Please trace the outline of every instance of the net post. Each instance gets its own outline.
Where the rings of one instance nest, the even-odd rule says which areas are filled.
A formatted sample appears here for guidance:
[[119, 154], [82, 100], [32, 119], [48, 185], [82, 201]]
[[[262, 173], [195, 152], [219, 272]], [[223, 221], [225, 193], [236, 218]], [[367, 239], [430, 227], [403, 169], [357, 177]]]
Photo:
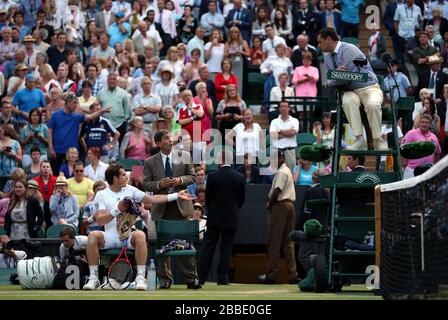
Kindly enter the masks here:
[[381, 256], [381, 192], [380, 185], [376, 185], [374, 190], [375, 200], [375, 265], [379, 268], [380, 268]]

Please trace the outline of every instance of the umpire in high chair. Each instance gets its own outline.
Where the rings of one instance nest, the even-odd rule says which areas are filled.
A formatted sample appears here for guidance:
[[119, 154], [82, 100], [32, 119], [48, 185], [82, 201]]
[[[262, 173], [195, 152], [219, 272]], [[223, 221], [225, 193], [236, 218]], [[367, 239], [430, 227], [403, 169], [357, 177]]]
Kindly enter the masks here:
[[325, 53], [329, 53], [325, 56], [325, 65], [328, 70], [348, 71], [368, 74], [368, 78], [367, 82], [351, 82], [328, 80], [327, 86], [344, 86], [344, 91], [342, 101], [342, 107], [356, 138], [355, 142], [346, 148], [350, 150], [367, 150], [367, 144], [363, 136], [363, 127], [361, 118], [360, 107], [363, 103], [366, 112], [368, 121], [371, 129], [374, 147], [375, 150], [388, 150], [388, 145], [381, 139], [381, 105], [383, 101], [383, 93], [378, 83], [378, 79], [366, 57], [358, 47], [352, 44], [340, 41], [337, 32], [332, 28], [325, 28], [319, 32], [318, 39], [319, 48]]

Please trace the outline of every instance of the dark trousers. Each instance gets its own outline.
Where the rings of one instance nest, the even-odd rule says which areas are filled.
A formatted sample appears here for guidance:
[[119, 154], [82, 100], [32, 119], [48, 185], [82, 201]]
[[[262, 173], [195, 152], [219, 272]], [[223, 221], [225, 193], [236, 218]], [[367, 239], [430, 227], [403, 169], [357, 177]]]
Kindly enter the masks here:
[[271, 279], [275, 279], [278, 269], [278, 262], [281, 253], [283, 255], [287, 263], [288, 277], [291, 280], [297, 279], [296, 263], [294, 255], [294, 243], [290, 240], [289, 235], [294, 229], [295, 223], [295, 207], [293, 201], [283, 201], [274, 203], [268, 211], [268, 237], [267, 244], [268, 262], [266, 272], [267, 277]]
[[359, 34], [359, 24], [354, 24], [342, 21], [341, 32], [341, 38], [346, 37], [351, 37], [358, 38]]
[[204, 241], [201, 252], [198, 267], [199, 279], [202, 284], [206, 281], [212, 265], [215, 250], [219, 240], [221, 237], [219, 252], [219, 262], [217, 272], [218, 282], [229, 282], [229, 271], [230, 261], [236, 230], [237, 229], [225, 229], [208, 227], [204, 237]]
[[401, 37], [397, 34], [396, 37], [396, 47], [397, 45], [396, 52], [396, 58], [401, 61], [404, 62], [405, 62], [406, 54], [406, 45], [407, 41], [406, 39]]
[[392, 41], [394, 54], [395, 58], [397, 58], [399, 61], [400, 59], [398, 55], [399, 54], [400, 42], [401, 41], [400, 38], [396, 32], [395, 32], [391, 34]]
[[47, 229], [54, 224], [52, 222], [51, 219], [51, 211], [49, 207], [49, 202], [45, 200], [43, 209], [44, 213], [44, 220], [46, 225], [46, 229]]
[[53, 158], [50, 159], [50, 163], [53, 173], [54, 176], [59, 176], [59, 169], [67, 155], [63, 154], [56, 154], [56, 156], [53, 160]]
[[118, 140], [120, 147], [126, 133], [127, 127], [127, 122], [125, 122], [127, 121], [123, 122], [123, 124], [122, 124], [117, 128], [116, 128], [120, 134], [119, 140]]

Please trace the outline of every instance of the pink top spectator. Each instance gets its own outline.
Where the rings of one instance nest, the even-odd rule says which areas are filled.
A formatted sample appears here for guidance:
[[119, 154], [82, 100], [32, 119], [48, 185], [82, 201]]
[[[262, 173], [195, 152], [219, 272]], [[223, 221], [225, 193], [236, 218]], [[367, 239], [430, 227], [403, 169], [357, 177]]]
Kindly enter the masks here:
[[2, 226], [4, 225], [4, 221], [7, 210], [10, 202], [10, 198], [5, 198], [0, 200], [0, 226]]
[[[316, 85], [319, 79], [319, 72], [317, 68], [312, 66], [306, 67], [302, 65], [296, 68], [293, 74], [292, 82], [295, 86], [296, 96], [299, 97], [317, 97], [317, 87]], [[299, 84], [298, 85], [298, 81], [306, 79], [305, 74], [310, 76], [312, 80]]]
[[441, 154], [441, 148], [438, 139], [435, 134], [429, 131], [425, 134], [421, 132], [420, 128], [411, 130], [404, 136], [402, 143], [403, 145], [409, 143], [414, 142], [425, 141], [429, 141], [433, 142], [436, 146], [436, 151], [431, 155], [420, 159], [410, 160], [409, 159], [408, 166], [413, 169], [421, 165], [430, 163], [431, 164], [435, 163], [435, 154]]
[[138, 160], [145, 160], [148, 156], [147, 152], [146, 151], [146, 144], [142, 134], [140, 141], [136, 141], [136, 137], [134, 133], [132, 132], [131, 131], [129, 138], [129, 144], [135, 146], [135, 148], [131, 149], [127, 154], [127, 158], [130, 158]]

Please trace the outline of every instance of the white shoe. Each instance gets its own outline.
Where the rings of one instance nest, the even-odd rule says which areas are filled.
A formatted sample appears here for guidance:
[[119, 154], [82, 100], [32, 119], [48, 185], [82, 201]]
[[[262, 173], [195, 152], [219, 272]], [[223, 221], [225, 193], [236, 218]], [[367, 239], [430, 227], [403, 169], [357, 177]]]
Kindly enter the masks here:
[[102, 290], [110, 290], [119, 289], [121, 286], [117, 281], [113, 279], [109, 279], [109, 281], [106, 280], [105, 283], [102, 284], [101, 287]]
[[374, 142], [374, 150], [379, 151], [387, 151], [389, 149], [387, 143], [382, 140], [384, 139], [380, 138], [378, 139], [374, 139], [373, 144]]
[[93, 290], [100, 289], [100, 282], [96, 275], [91, 275], [90, 277], [89, 275], [88, 282], [83, 286], [83, 290]]
[[147, 290], [147, 285], [145, 277], [142, 275], [137, 275], [136, 279], [135, 280], [136, 285], [135, 289], [138, 290]]
[[360, 136], [362, 137], [357, 137], [354, 143], [348, 146], [347, 145], [347, 150], [357, 151], [358, 150], [367, 150], [367, 144], [364, 138], [364, 137]]

